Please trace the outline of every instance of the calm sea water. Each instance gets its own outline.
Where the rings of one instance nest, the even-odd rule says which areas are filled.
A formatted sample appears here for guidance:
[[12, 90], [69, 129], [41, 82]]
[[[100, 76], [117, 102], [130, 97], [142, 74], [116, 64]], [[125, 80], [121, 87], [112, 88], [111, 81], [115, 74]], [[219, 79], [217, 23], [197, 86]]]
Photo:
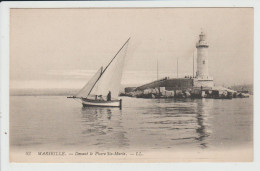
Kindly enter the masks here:
[[252, 147], [253, 137], [253, 97], [242, 99], [223, 100], [219, 99], [187, 99], [183, 100], [165, 99], [141, 99], [126, 97], [122, 97], [123, 101], [123, 106], [122, 110], [115, 108], [83, 108], [81, 104], [72, 99], [68, 99], [64, 96], [10, 96], [10, 142], [11, 148], [20, 149], [44, 149], [48, 148], [65, 149], [96, 149], [100, 150], [105, 149], [128, 149], [132, 150], [143, 149], [167, 149], [171, 150], [178, 149], [222, 149], [241, 146], [247, 146]]

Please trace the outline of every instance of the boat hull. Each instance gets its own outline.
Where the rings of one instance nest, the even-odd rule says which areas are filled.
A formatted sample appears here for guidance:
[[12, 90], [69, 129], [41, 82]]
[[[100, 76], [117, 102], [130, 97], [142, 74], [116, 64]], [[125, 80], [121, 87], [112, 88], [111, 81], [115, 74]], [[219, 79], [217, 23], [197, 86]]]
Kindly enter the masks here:
[[87, 99], [82, 99], [82, 105], [85, 107], [91, 106], [94, 107], [92, 106], [101, 107], [120, 107], [121, 109], [122, 104], [122, 100], [118, 100], [104, 101], [95, 100]]

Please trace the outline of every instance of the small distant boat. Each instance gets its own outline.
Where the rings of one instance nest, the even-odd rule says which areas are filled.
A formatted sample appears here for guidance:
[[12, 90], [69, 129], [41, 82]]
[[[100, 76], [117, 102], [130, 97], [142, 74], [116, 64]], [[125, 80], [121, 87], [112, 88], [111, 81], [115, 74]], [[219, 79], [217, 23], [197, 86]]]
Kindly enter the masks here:
[[122, 75], [124, 63], [124, 61], [128, 44], [130, 37], [119, 50], [109, 63], [105, 68], [104, 70], [102, 66], [96, 73], [88, 82], [76, 95], [70, 97], [66, 97], [69, 98], [80, 99], [83, 106], [85, 107], [89, 106], [108, 107], [122, 107], [122, 100], [118, 98], [120, 86]]

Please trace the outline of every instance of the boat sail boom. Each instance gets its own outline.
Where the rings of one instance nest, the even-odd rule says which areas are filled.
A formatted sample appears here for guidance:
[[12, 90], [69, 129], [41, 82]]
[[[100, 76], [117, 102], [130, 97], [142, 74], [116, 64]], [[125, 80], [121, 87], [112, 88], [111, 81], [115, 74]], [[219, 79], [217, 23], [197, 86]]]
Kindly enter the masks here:
[[129, 40], [131, 39], [129, 38], [119, 50], [106, 67], [102, 72], [100, 76], [95, 83], [92, 88], [89, 92], [88, 96], [98, 95], [99, 97], [100, 95], [104, 97], [107, 96], [107, 95], [109, 91], [111, 92], [111, 96], [113, 99], [117, 99], [118, 97], [122, 75], [124, 63], [125, 55], [126, 57], [126, 52]]
[[[102, 66], [88, 82], [75, 96], [69, 97], [67, 98], [80, 98], [82, 101], [83, 106], [89, 106], [116, 107], [120, 107], [121, 109], [122, 104], [122, 100], [117, 100], [121, 84], [122, 75], [124, 63], [125, 58], [128, 44], [130, 37], [119, 50], [105, 68], [104, 71]], [[108, 96], [108, 92], [110, 95], [110, 99], [108, 98], [103, 98]]]
[[[112, 59], [108, 65], [106, 67], [103, 72], [107, 71], [106, 70], [113, 61], [117, 56], [120, 52], [120, 50], [121, 52], [124, 47], [128, 48], [126, 46], [130, 39], [130, 36], [128, 39], [124, 44], [119, 50], [116, 54]], [[126, 49], [125, 48], [125, 50], [126, 50]], [[125, 52], [126, 54], [126, 51]], [[125, 54], [124, 55], [125, 57]]]

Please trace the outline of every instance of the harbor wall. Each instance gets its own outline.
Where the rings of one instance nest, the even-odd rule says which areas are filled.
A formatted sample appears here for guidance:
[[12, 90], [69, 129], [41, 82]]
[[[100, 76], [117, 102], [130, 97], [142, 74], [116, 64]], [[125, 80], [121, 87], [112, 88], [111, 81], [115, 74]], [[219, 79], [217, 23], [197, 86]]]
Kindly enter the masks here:
[[182, 90], [191, 89], [193, 87], [194, 83], [194, 79], [192, 78], [176, 78], [172, 79], [164, 79], [156, 81], [140, 86], [136, 88], [136, 90], [140, 90], [142, 91], [146, 89], [153, 88], [165, 87], [166, 90]]
[[135, 87], [126, 87], [125, 89], [125, 93], [128, 93], [132, 92], [137, 88]]
[[214, 87], [214, 84], [213, 79], [202, 79], [204, 80], [198, 79], [194, 79], [194, 87], [197, 87], [210, 88]]

